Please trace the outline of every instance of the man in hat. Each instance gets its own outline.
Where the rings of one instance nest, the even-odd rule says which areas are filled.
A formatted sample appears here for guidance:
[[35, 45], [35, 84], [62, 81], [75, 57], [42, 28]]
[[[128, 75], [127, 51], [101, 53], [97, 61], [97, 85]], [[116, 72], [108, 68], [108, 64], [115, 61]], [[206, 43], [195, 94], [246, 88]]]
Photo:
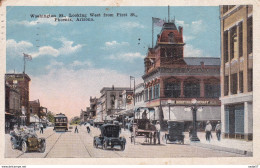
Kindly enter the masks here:
[[211, 133], [212, 129], [212, 125], [211, 125], [210, 121], [207, 121], [207, 124], [205, 129], [206, 135], [206, 140], [210, 142]]
[[216, 126], [215, 130], [218, 141], [220, 141], [221, 133], [221, 124], [219, 120], [218, 123]]
[[160, 123], [161, 122], [157, 121], [155, 126], [156, 128], [156, 132], [158, 140], [158, 144], [160, 144], [160, 132], [161, 128]]

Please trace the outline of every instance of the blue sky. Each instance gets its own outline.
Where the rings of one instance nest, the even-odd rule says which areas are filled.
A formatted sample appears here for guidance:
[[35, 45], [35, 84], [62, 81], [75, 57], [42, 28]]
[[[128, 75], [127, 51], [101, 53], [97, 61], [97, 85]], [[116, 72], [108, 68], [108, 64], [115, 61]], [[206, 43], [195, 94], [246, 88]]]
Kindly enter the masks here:
[[[31, 84], [31, 92], [30, 99], [39, 99], [48, 106], [54, 107], [53, 111], [61, 111], [63, 107], [58, 104], [52, 105], [48, 99], [57, 99], [58, 95], [62, 95], [69, 99], [73, 98], [77, 100], [77, 108], [85, 108], [88, 104], [89, 96], [99, 96], [99, 92], [103, 86], [129, 86], [129, 75], [135, 76], [140, 83], [144, 70], [144, 66], [143, 59], [147, 52], [147, 47], [152, 45], [152, 17], [157, 17], [163, 19], [168, 18], [167, 6], [161, 7], [13, 7], [7, 7], [7, 53], [6, 58], [7, 62], [7, 72], [23, 72], [23, 52], [33, 56], [32, 61], [28, 62], [26, 68], [26, 73], [30, 75], [32, 79]], [[186, 43], [184, 53], [186, 57], [192, 56], [207, 57], [220, 57], [220, 32], [219, 7], [170, 7], [170, 16], [172, 20], [175, 16], [175, 22], [177, 26], [183, 26], [184, 39]], [[95, 21], [77, 21], [74, 17], [72, 22], [55, 22], [53, 18], [45, 18], [39, 19], [31, 18], [30, 14], [51, 14], [68, 16], [70, 14], [87, 14], [89, 18], [93, 18]], [[116, 15], [118, 13], [127, 13], [127, 17], [90, 17], [89, 13], [101, 14], [108, 13]], [[155, 27], [154, 38], [160, 31], [160, 27]], [[136, 17], [129, 17], [130, 13], [135, 13]], [[65, 94], [63, 93], [69, 90], [74, 93]], [[62, 100], [61, 96], [58, 100]]]

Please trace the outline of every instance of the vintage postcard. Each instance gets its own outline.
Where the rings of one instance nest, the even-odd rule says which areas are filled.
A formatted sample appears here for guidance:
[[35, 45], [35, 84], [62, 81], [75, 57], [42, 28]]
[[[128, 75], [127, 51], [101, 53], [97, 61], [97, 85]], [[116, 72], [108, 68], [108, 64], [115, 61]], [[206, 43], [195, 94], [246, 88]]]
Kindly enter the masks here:
[[255, 143], [257, 139], [257, 121], [255, 113], [255, 76], [254, 70], [256, 33], [258, 4], [253, 1], [246, 3], [215, 3], [211, 4], [187, 3], [174, 4], [173, 2], [155, 3], [105, 2], [97, 6], [97, 2], [80, 3], [79, 1], [71, 2], [31, 2], [18, 1], [14, 3], [7, 1], [1, 1], [1, 40], [2, 46], [1, 65], [2, 109], [2, 162], [9, 164], [15, 163], [30, 164], [29, 160], [36, 164], [67, 164], [71, 163], [92, 164], [187, 164], [200, 164], [204, 162], [208, 164], [260, 164], [257, 160], [259, 148]]

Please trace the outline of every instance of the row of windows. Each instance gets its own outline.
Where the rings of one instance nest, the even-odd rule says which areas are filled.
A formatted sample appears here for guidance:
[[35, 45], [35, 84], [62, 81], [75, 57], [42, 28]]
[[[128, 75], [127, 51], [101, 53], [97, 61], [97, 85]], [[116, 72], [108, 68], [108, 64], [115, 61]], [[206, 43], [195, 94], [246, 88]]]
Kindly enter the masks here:
[[158, 83], [157, 85], [150, 87], [147, 89], [145, 89], [145, 101], [149, 100], [158, 99], [160, 96], [160, 86]]
[[226, 12], [236, 6], [234, 5], [223, 5], [223, 13], [227, 13]]
[[[189, 98], [201, 97], [200, 96], [200, 83], [198, 82], [185, 82], [184, 85], [184, 97]], [[181, 87], [180, 82], [176, 82], [174, 83], [166, 83], [164, 93], [165, 97], [170, 98], [179, 98], [181, 95]], [[220, 97], [220, 85], [218, 84], [205, 84], [204, 89], [206, 98], [216, 98]], [[160, 86], [159, 84], [145, 90], [145, 101], [150, 100], [156, 99], [160, 97]]]
[[160, 51], [160, 56], [163, 57], [172, 57], [178, 59], [176, 58], [181, 58], [183, 54], [183, 50], [180, 48], [170, 48], [164, 49], [166, 48], [161, 48]]
[[[243, 22], [241, 22], [237, 25], [239, 26], [235, 26], [229, 31], [225, 31], [223, 35], [223, 41], [224, 57], [224, 61], [225, 63], [229, 61], [229, 59], [228, 57], [230, 52], [230, 60], [234, 59], [232, 58], [242, 57], [243, 55]], [[252, 21], [252, 17], [249, 17], [247, 21], [247, 54], [253, 53], [252, 52], [253, 48], [253, 38]], [[230, 42], [228, 39], [230, 35]], [[229, 47], [230, 45], [230, 51], [229, 49], [228, 45]], [[238, 28], [238, 32], [237, 34], [237, 30]]]
[[[238, 92], [243, 93], [244, 91], [244, 85], [243, 70], [241, 73], [240, 71], [238, 75], [237, 73], [231, 75], [230, 78], [230, 93], [233, 94], [237, 94]], [[248, 90], [250, 93], [253, 89], [253, 73], [252, 69], [248, 69]], [[224, 79], [224, 94], [225, 96], [229, 94], [229, 76], [225, 76]], [[238, 89], [238, 85], [239, 83], [239, 87]]]

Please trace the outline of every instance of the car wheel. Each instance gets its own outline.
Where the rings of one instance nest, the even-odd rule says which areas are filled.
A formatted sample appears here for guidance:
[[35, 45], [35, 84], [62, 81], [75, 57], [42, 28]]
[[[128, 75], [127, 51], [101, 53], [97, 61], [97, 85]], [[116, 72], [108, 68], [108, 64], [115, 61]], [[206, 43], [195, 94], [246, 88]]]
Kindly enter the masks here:
[[123, 144], [125, 143], [121, 144], [121, 151], [124, 151], [125, 149], [125, 144]]
[[46, 143], [44, 142], [43, 141], [39, 150], [41, 153], [44, 153], [46, 148]]
[[93, 146], [96, 148], [98, 148], [98, 145], [95, 139], [93, 142]]
[[12, 142], [11, 147], [12, 145], [12, 149], [16, 149], [16, 146], [14, 142]]
[[29, 150], [28, 149], [27, 145], [25, 141], [23, 141], [22, 144], [22, 152], [25, 153]]
[[103, 149], [106, 150], [107, 150], [107, 143], [105, 141], [103, 144]]

